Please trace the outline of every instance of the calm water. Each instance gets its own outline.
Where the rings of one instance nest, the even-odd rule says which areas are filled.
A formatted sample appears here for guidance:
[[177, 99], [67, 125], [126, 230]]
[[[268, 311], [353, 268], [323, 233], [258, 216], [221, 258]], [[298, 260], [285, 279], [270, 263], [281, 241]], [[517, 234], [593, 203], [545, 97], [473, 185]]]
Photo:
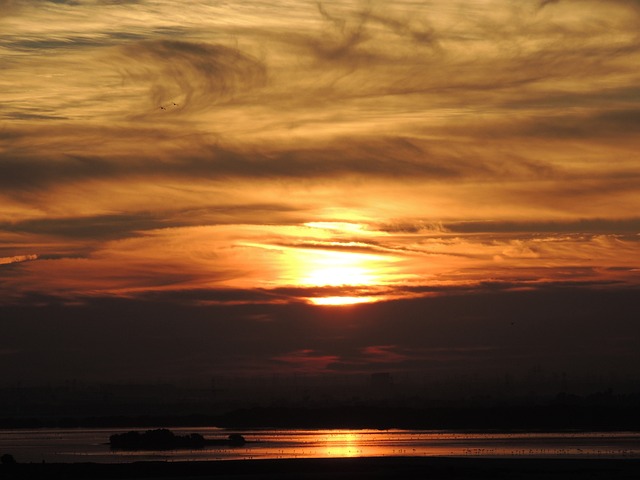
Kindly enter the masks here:
[[[180, 461], [279, 458], [380, 456], [465, 456], [510, 457], [640, 458], [640, 433], [633, 432], [585, 433], [494, 433], [488, 434], [439, 431], [401, 430], [251, 430], [241, 431], [249, 443], [241, 447], [215, 447], [198, 450], [125, 452], [111, 451], [107, 443], [111, 434], [124, 432], [128, 429], [38, 429], [34, 430], [0, 430], [0, 454], [11, 453], [19, 462], [90, 462], [113, 463], [146, 460]], [[225, 439], [230, 431], [214, 428], [172, 428], [175, 434], [199, 433], [209, 439]]]

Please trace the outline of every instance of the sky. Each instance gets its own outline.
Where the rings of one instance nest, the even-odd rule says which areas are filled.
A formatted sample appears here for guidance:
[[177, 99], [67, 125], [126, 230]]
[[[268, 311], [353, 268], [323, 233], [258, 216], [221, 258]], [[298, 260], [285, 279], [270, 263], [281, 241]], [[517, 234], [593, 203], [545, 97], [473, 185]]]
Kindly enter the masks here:
[[382, 371], [449, 375], [540, 366], [555, 371], [640, 375], [640, 153], [640, 2], [633, 0], [450, 0], [346, 1], [0, 0], [0, 378], [7, 382], [48, 382], [76, 378], [97, 381], [206, 379], [216, 375], [368, 373]]

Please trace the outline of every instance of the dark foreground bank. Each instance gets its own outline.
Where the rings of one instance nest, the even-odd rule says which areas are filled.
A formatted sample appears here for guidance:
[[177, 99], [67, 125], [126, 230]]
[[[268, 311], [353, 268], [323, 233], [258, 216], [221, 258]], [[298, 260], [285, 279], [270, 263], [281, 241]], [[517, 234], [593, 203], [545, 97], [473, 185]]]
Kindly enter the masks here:
[[138, 479], [149, 478], [184, 479], [191, 478], [236, 479], [351, 479], [420, 479], [427, 478], [431, 480], [520, 479], [570, 480], [587, 478], [591, 480], [640, 479], [640, 459], [498, 459], [411, 457], [378, 457], [373, 458], [305, 459], [199, 462], [138, 462], [127, 464], [97, 464], [93, 463], [61, 464], [30, 464], [0, 465], [0, 479], [64, 478], [69, 479]]

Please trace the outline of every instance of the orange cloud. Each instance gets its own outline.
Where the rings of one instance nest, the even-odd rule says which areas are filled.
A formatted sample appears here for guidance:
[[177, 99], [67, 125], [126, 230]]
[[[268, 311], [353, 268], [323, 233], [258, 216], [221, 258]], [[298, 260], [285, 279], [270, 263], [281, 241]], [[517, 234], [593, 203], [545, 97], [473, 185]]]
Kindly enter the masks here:
[[30, 255], [18, 255], [10, 257], [0, 257], [0, 265], [4, 265], [24, 262], [32, 260], [36, 260], [39, 256], [32, 254]]

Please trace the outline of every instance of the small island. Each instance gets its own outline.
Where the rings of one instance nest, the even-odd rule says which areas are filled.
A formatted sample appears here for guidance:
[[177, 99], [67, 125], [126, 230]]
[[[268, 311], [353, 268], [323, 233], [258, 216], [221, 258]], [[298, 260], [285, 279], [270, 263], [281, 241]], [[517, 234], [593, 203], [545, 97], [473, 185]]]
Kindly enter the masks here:
[[235, 433], [229, 435], [227, 439], [205, 439], [202, 435], [195, 433], [187, 435], [176, 435], [171, 431], [167, 429], [157, 429], [155, 430], [149, 430], [143, 433], [134, 431], [120, 434], [115, 434], [110, 436], [110, 445], [112, 449], [119, 450], [135, 451], [140, 450], [167, 450], [190, 449], [199, 449], [208, 446], [224, 446], [235, 447], [244, 445], [246, 442], [242, 435]]

